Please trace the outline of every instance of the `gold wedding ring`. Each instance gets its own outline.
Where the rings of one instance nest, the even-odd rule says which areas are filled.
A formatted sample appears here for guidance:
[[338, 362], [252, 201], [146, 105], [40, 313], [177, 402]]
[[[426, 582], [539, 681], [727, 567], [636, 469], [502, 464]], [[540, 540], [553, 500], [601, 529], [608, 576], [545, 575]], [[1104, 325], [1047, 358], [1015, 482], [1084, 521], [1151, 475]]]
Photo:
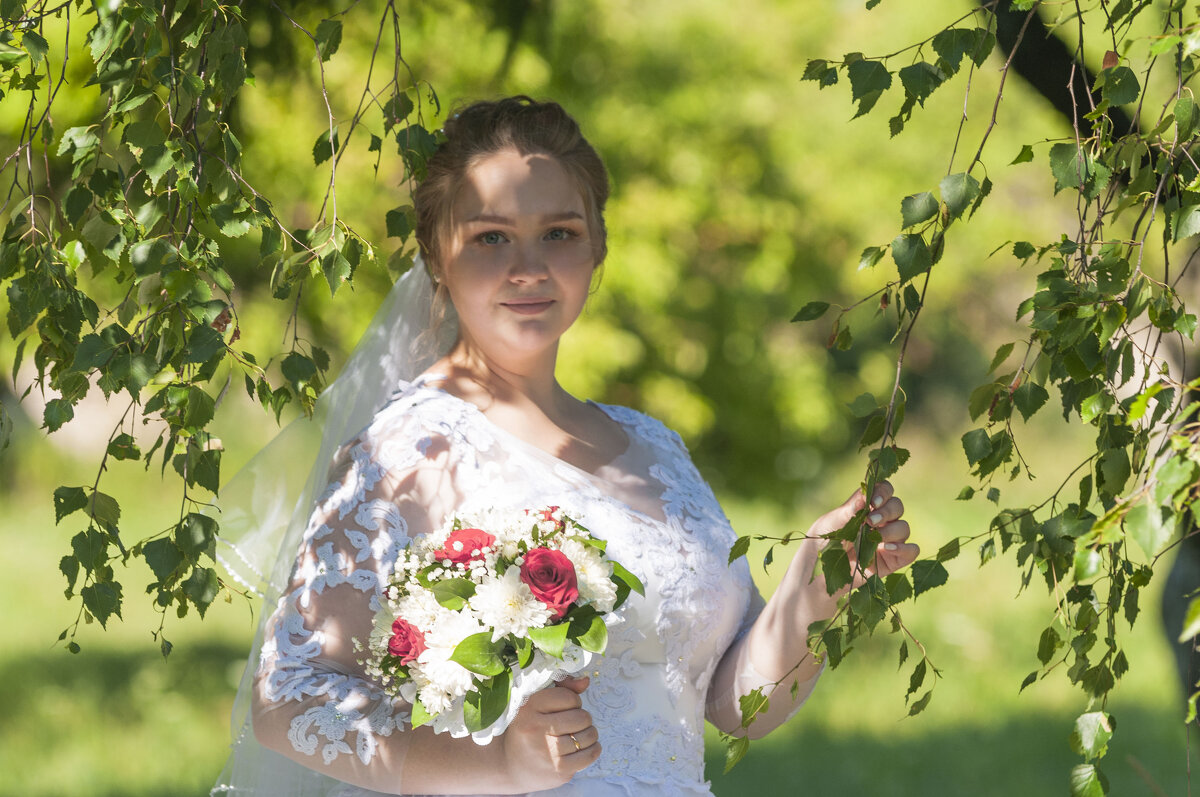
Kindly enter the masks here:
[[575, 747], [576, 751], [581, 751], [581, 748], [577, 739], [573, 734], [568, 734], [568, 736], [573, 743]]

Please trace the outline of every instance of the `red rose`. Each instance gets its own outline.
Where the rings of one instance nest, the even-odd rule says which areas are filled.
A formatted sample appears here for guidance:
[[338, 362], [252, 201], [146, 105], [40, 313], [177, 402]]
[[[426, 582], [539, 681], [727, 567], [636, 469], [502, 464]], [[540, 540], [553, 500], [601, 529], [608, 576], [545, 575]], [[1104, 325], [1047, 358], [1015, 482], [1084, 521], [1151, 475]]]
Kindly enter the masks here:
[[452, 564], [464, 564], [476, 558], [481, 558], [481, 554], [476, 556], [473, 551], [481, 551], [494, 545], [495, 537], [491, 534], [476, 528], [464, 528], [452, 532], [447, 538], [442, 548], [434, 552], [435, 558], [439, 561], [450, 560]]
[[419, 629], [403, 619], [396, 619], [392, 625], [393, 634], [388, 644], [388, 650], [391, 655], [400, 658], [401, 664], [408, 665], [417, 659], [420, 654], [426, 650], [424, 635]]
[[561, 619], [579, 596], [577, 585], [577, 576], [573, 565], [567, 556], [560, 551], [543, 548], [533, 548], [526, 553], [520, 569], [520, 578], [530, 589], [534, 596], [555, 613], [555, 619]]

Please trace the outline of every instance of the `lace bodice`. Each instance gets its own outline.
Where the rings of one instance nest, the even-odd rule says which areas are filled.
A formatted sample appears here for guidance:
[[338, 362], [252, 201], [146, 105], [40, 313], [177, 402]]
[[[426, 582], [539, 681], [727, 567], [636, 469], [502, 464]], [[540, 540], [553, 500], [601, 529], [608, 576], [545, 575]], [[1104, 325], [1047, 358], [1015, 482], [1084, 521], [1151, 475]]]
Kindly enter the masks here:
[[338, 453], [329, 486], [319, 498], [306, 531], [289, 586], [269, 623], [256, 682], [260, 701], [271, 708], [259, 716], [259, 734], [281, 732], [304, 765], [333, 776], [331, 795], [368, 795], [371, 791], [336, 783], [349, 773], [383, 791], [401, 768], [408, 706], [387, 696], [363, 675], [352, 640], [367, 638], [386, 574], [409, 539], [437, 528], [450, 513], [473, 507], [522, 509], [557, 504], [608, 543], [608, 553], [644, 581], [646, 596], [635, 595], [609, 619], [608, 651], [590, 665], [591, 686], [582, 696], [604, 747], [599, 760], [551, 795], [709, 794], [703, 775], [703, 723], [708, 688], [720, 657], [762, 606], [743, 558], [730, 567], [726, 560], [735, 536], [712, 493], [695, 468], [679, 437], [655, 420], [627, 408], [598, 405], [627, 435], [630, 444], [623, 454], [594, 473], [583, 472], [493, 425], [477, 407], [419, 380], [399, 391], [363, 432]]

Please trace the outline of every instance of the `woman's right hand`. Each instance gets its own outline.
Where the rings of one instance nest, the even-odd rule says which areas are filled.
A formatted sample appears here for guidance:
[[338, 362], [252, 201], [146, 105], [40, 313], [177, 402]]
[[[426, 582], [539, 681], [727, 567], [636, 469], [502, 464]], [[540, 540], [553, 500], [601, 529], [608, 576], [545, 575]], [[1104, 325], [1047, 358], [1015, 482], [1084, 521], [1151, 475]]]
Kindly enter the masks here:
[[597, 730], [593, 725], [590, 713], [583, 709], [580, 694], [589, 686], [589, 678], [567, 678], [531, 696], [499, 739], [503, 745], [505, 764], [512, 783], [522, 792], [549, 789], [566, 783], [574, 774], [595, 762], [601, 753]]

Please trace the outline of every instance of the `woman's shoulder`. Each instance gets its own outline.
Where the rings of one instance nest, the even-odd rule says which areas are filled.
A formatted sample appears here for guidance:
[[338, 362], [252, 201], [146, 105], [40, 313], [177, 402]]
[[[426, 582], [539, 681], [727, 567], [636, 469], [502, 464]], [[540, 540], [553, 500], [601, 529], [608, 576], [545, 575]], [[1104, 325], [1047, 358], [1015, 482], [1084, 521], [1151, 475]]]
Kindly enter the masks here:
[[478, 411], [474, 406], [439, 388], [429, 380], [418, 377], [414, 382], [402, 383], [375, 415], [363, 433], [364, 437], [376, 440], [400, 437], [409, 438], [416, 436], [445, 438], [452, 441], [478, 437]]
[[686, 446], [678, 433], [657, 418], [638, 410], [626, 406], [591, 402], [624, 427], [626, 431], [658, 447], [664, 446], [687, 453]]

